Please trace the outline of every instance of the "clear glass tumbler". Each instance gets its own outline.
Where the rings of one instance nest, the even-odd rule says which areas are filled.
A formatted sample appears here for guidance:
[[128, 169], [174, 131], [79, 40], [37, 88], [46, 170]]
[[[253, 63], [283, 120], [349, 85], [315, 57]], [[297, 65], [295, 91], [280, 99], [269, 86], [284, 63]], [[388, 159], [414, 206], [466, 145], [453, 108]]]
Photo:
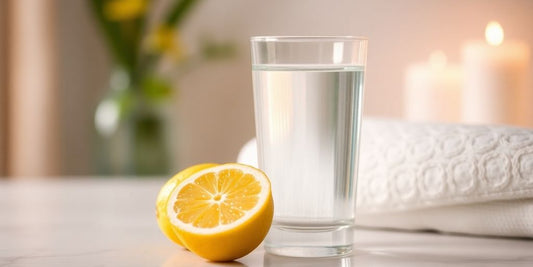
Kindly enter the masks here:
[[357, 163], [364, 77], [368, 39], [359, 37], [270, 37], [251, 37], [252, 64], [256, 131], [259, 167], [271, 178], [275, 209], [273, 225], [265, 241], [266, 252], [280, 255], [302, 257], [324, 257], [348, 254], [352, 251], [354, 218], [355, 212]]

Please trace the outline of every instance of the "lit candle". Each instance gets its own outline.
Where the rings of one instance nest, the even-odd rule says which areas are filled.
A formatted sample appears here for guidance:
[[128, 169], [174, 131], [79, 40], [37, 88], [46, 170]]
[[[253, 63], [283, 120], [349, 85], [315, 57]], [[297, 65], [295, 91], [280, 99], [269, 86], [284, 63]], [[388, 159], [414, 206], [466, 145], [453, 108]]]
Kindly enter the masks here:
[[486, 43], [481, 41], [470, 41], [463, 46], [462, 54], [465, 73], [465, 86], [463, 92], [463, 107], [462, 117], [463, 121], [471, 123], [510, 124], [526, 126], [531, 125], [532, 119], [529, 102], [533, 99], [530, 90], [527, 90], [527, 72], [529, 68], [530, 49], [524, 42], [509, 40], [504, 41], [504, 31], [498, 22], [490, 22], [487, 26], [485, 32]]
[[441, 51], [436, 51], [431, 54], [428, 62], [413, 65], [408, 68], [405, 83], [405, 93], [404, 110], [406, 119], [417, 121], [430, 121], [457, 122], [460, 117], [462, 79], [461, 78], [461, 69], [458, 65], [448, 64], [445, 54]]

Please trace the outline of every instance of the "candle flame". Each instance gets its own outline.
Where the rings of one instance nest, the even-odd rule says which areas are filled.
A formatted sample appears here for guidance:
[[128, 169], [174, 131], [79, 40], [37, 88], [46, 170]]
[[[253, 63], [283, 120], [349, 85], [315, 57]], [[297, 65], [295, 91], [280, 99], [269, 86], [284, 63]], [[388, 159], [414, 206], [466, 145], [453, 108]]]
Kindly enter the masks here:
[[430, 55], [429, 61], [431, 66], [435, 68], [444, 68], [447, 62], [447, 60], [446, 56], [444, 52], [440, 50], [439, 50], [432, 52]]
[[504, 33], [503, 29], [499, 23], [495, 21], [492, 21], [487, 24], [485, 31], [485, 36], [487, 43], [488, 43], [493, 46], [497, 46], [501, 44], [503, 41], [504, 37]]

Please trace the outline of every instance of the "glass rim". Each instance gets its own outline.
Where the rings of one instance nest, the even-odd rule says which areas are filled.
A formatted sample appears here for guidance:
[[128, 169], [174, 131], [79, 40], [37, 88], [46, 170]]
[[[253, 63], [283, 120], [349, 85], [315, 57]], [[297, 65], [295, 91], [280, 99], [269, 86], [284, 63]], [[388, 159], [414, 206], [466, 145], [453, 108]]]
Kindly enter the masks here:
[[346, 36], [254, 36], [250, 37], [250, 42], [301, 42], [322, 41], [368, 41], [368, 38], [364, 36], [351, 36]]

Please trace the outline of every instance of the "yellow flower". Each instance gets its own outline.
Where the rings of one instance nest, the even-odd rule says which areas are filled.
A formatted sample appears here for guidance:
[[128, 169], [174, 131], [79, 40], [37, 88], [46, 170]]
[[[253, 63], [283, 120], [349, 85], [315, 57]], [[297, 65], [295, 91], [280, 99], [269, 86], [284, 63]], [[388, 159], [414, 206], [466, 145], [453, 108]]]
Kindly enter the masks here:
[[104, 13], [107, 18], [113, 21], [118, 21], [129, 20], [137, 18], [142, 15], [146, 11], [147, 5], [147, 0], [111, 0], [105, 3], [104, 9]]
[[184, 55], [184, 50], [179, 38], [177, 31], [173, 28], [166, 25], [161, 25], [154, 31], [149, 35], [147, 39], [147, 43], [148, 49], [152, 52], [170, 55], [176, 60], [182, 59]]
[[156, 30], [153, 35], [153, 46], [156, 50], [161, 51], [171, 50], [174, 44], [174, 33], [175, 35], [173, 28], [166, 26], [161, 26], [156, 29]]

